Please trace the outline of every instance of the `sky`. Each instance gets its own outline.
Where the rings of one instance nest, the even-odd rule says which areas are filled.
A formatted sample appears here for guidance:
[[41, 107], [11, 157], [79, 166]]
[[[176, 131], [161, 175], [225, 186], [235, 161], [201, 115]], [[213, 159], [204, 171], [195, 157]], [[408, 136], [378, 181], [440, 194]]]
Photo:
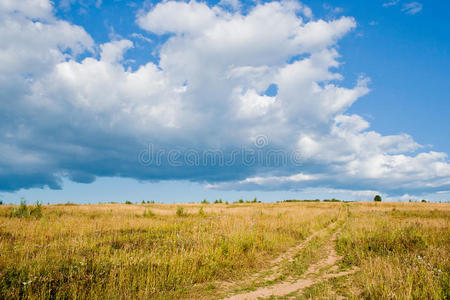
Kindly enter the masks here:
[[448, 118], [450, 114], [450, 3], [443, 1], [372, 0], [368, 1], [194, 1], [0, 0], [0, 201], [17, 204], [22, 198], [29, 202], [59, 203], [72, 202], [79, 203], [156, 201], [165, 203], [196, 202], [221, 198], [228, 201], [257, 198], [266, 202], [294, 199], [335, 198], [354, 201], [370, 201], [378, 193], [387, 201], [450, 201], [450, 131]]

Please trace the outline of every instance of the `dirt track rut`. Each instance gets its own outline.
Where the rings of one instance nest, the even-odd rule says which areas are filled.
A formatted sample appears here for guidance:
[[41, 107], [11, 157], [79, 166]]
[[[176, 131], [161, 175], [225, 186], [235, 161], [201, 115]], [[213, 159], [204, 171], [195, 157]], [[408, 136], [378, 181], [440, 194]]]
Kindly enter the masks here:
[[[272, 296], [284, 296], [296, 292], [300, 292], [304, 289], [329, 278], [349, 275], [354, 273], [359, 270], [357, 268], [347, 271], [335, 273], [320, 274], [320, 271], [325, 268], [336, 267], [336, 263], [342, 258], [336, 253], [334, 245], [340, 230], [337, 230], [331, 237], [323, 248], [328, 255], [314, 264], [310, 265], [304, 274], [298, 279], [289, 278], [282, 282], [270, 286], [258, 288], [257, 290], [241, 294], [231, 296], [224, 299], [231, 300], [246, 300], [265, 298]], [[314, 233], [296, 247], [290, 249], [272, 262], [274, 265], [271, 270], [278, 274], [277, 269], [282, 267], [278, 265], [283, 261], [287, 261], [292, 262], [296, 253], [302, 249], [316, 236], [328, 228], [328, 227]], [[272, 275], [263, 279], [270, 280], [275, 276]]]

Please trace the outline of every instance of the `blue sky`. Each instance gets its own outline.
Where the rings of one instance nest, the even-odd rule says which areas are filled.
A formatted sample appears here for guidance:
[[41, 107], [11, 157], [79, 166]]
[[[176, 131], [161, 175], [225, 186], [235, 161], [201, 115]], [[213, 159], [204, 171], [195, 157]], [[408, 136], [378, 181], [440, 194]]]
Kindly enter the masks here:
[[[448, 116], [450, 111], [450, 26], [448, 1], [307, 1], [257, 2], [232, 0], [219, 2], [87, 1], [42, 1], [28, 0], [21, 3], [6, 1], [0, 2], [0, 49], [2, 66], [0, 70], [0, 129], [0, 197], [6, 202], [17, 202], [22, 196], [30, 202], [90, 202], [154, 200], [158, 202], [186, 202], [220, 198], [234, 201], [240, 198], [274, 201], [290, 198], [336, 198], [352, 200], [371, 200], [376, 192], [393, 201], [428, 199], [442, 202], [450, 199], [450, 163], [447, 156], [450, 152]], [[210, 150], [231, 164], [204, 161], [194, 164], [185, 161], [194, 153], [203, 159]], [[162, 156], [159, 164], [141, 161], [149, 146]], [[284, 162], [261, 162], [274, 151], [283, 155]], [[252, 153], [253, 162], [244, 164], [244, 153]], [[174, 154], [181, 163], [173, 164]]]

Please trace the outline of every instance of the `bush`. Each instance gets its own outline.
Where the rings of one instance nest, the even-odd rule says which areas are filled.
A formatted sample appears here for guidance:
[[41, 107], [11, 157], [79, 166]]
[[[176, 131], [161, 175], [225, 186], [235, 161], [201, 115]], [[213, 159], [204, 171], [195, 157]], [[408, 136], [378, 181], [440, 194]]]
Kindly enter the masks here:
[[30, 216], [28, 208], [26, 204], [26, 201], [22, 200], [21, 201], [19, 208], [14, 208], [11, 214], [12, 217], [20, 217], [18, 218], [28, 217]]
[[130, 201], [128, 200], [124, 202], [126, 203], [124, 204], [134, 204]]
[[203, 209], [203, 207], [201, 207], [198, 212], [198, 215], [201, 216], [205, 216], [206, 215]]
[[154, 217], [155, 215], [155, 213], [150, 209], [146, 209], [143, 214], [143, 217]]
[[38, 200], [36, 203], [35, 207], [31, 208], [30, 208], [26, 205], [26, 201], [22, 200], [21, 201], [20, 205], [18, 208], [14, 208], [11, 213], [10, 216], [11, 217], [24, 218], [28, 218], [32, 217], [37, 218], [37, 219], [42, 217], [43, 213], [42, 212], [42, 205]]
[[381, 196], [380, 195], [376, 195], [374, 198], [374, 202], [381, 202], [382, 200]]
[[177, 208], [176, 215], [179, 217], [183, 217], [188, 215], [184, 212], [184, 208], [180, 206], [178, 206]]
[[41, 218], [43, 214], [42, 211], [42, 204], [38, 201], [37, 200], [35, 207], [30, 210], [30, 215], [33, 217], [37, 218]]
[[204, 199], [200, 202], [203, 204], [209, 204], [209, 202], [205, 199]]

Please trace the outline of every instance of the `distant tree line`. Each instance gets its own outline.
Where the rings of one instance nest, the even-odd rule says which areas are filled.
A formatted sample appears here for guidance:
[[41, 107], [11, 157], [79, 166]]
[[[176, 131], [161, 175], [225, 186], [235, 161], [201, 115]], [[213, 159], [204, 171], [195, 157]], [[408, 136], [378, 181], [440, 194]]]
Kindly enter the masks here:
[[333, 198], [331, 199], [322, 199], [324, 200], [316, 199], [311, 200], [309, 199], [300, 200], [298, 199], [289, 199], [281, 201], [282, 202], [316, 202], [353, 202], [351, 201], [345, 201]]

